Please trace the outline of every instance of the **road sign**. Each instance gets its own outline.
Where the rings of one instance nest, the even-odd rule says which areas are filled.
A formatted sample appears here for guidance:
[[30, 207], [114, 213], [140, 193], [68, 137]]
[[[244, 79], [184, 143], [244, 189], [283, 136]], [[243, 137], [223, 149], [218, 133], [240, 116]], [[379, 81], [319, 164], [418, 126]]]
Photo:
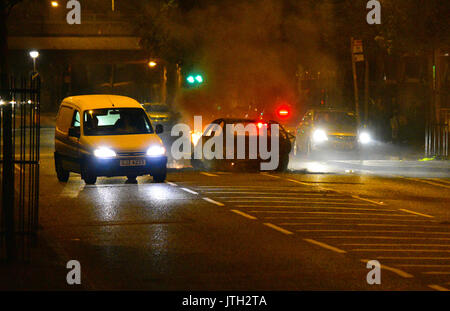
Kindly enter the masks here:
[[355, 54], [353, 55], [354, 59], [354, 62], [360, 62], [364, 61], [364, 55], [362, 54]]
[[353, 40], [352, 51], [353, 54], [359, 53], [363, 53], [363, 45], [362, 40]]

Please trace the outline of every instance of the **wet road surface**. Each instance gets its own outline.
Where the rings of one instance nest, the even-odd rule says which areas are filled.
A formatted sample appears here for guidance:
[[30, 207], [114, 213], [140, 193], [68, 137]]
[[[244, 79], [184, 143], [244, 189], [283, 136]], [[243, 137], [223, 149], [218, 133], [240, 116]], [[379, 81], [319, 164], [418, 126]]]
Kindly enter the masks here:
[[[78, 175], [72, 174], [68, 183], [59, 183], [55, 177], [50, 136], [42, 149], [41, 170], [40, 221], [42, 227], [39, 235], [55, 253], [53, 264], [64, 273], [66, 261], [77, 259], [82, 265], [82, 289], [212, 290], [444, 290], [450, 288], [450, 230], [449, 193], [450, 181], [444, 167], [442, 173], [430, 168], [427, 178], [420, 174], [389, 175], [369, 169], [348, 168], [351, 163], [320, 162], [315, 171], [295, 169], [286, 173], [199, 172], [186, 169], [170, 171], [166, 183], [154, 184], [151, 177], [138, 177], [138, 184], [126, 184], [126, 178], [99, 178], [96, 185], [85, 185]], [[367, 260], [377, 260], [382, 264], [381, 285], [367, 285]], [[52, 288], [72, 289], [64, 279], [52, 278]], [[290, 165], [308, 166], [308, 161], [293, 161]]]

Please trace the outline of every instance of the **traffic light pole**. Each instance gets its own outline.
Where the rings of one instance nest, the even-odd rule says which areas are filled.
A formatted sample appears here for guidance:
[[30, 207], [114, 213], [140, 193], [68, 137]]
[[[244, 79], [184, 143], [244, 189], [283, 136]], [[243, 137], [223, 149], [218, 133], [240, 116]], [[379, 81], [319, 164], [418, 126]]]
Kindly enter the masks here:
[[352, 67], [353, 79], [354, 89], [355, 107], [355, 111], [357, 119], [358, 127], [360, 124], [359, 105], [358, 86], [357, 80], [356, 63], [354, 52], [354, 40], [352, 36], [351, 41], [351, 49]]

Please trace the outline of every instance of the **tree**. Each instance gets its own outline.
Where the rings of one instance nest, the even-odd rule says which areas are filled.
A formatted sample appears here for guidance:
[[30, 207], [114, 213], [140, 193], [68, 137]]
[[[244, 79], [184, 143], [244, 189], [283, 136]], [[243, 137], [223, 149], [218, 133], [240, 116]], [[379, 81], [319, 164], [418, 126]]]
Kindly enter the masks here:
[[8, 74], [8, 37], [7, 18], [11, 10], [15, 5], [22, 0], [0, 0], [0, 74]]

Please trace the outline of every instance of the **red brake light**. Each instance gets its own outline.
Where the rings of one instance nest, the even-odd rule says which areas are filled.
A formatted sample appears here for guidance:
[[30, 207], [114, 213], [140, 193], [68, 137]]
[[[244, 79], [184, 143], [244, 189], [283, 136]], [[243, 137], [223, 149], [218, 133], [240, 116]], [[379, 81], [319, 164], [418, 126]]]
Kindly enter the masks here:
[[278, 110], [278, 115], [282, 117], [285, 117], [289, 115], [289, 111], [286, 109], [282, 109]]

